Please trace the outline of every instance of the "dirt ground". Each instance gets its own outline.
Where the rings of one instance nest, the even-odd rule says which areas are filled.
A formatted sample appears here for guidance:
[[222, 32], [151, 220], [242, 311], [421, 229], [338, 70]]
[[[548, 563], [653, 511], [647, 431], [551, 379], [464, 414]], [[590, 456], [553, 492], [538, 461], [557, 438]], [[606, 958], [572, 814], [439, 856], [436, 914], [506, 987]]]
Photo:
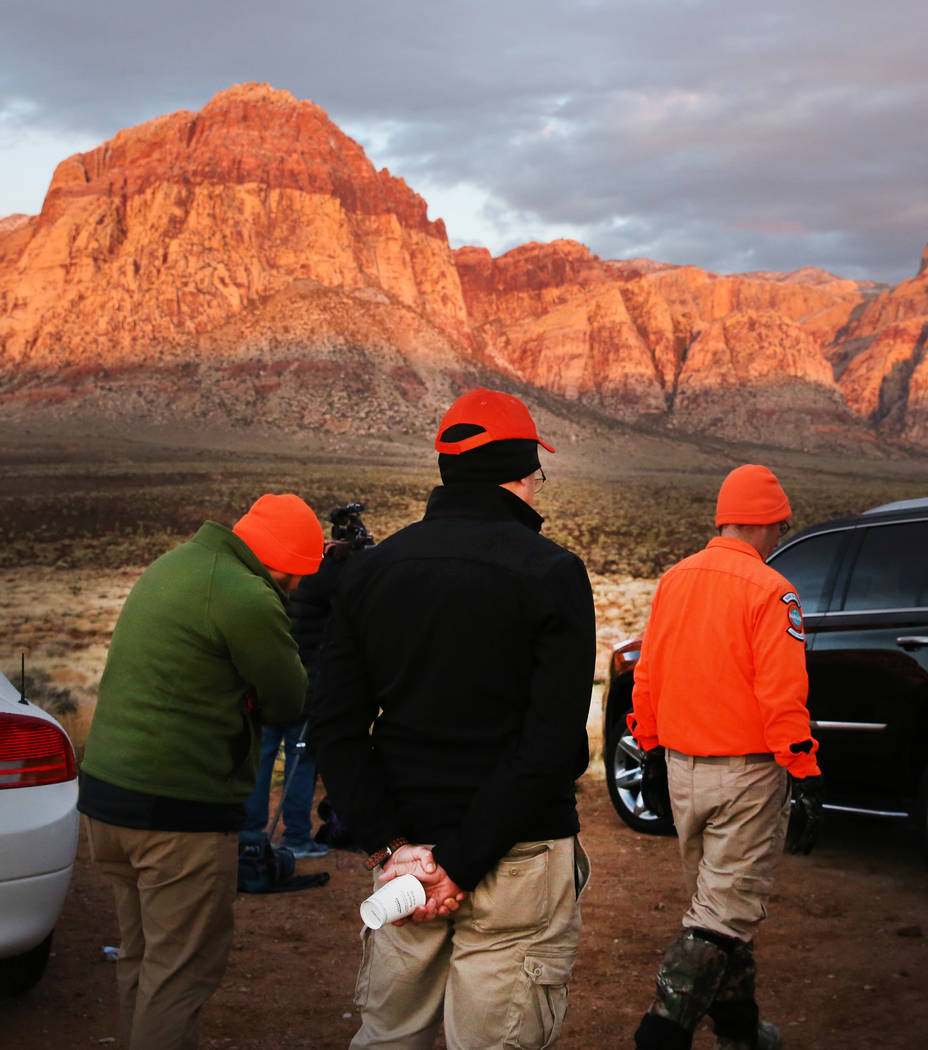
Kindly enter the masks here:
[[[912, 1050], [928, 1045], [928, 874], [910, 828], [832, 816], [822, 845], [808, 857], [784, 856], [769, 917], [757, 940], [761, 1015], [780, 1024], [789, 1050]], [[200, 1050], [327, 1050], [346, 1047], [359, 1022], [351, 997], [360, 952], [358, 906], [370, 881], [357, 854], [337, 850], [325, 858], [297, 862], [300, 873], [324, 870], [332, 876], [327, 886], [279, 896], [238, 895], [234, 947], [223, 985], [202, 1012]], [[635, 834], [613, 813], [599, 769], [593, 768], [580, 783], [581, 836], [593, 863], [593, 876], [583, 899], [584, 930], [563, 1037], [558, 1045], [565, 1050], [631, 1047], [638, 1019], [649, 1001], [662, 947], [674, 937], [684, 905], [674, 840]], [[0, 1045], [7, 1050], [75, 1050], [118, 1045], [114, 965], [103, 958], [102, 946], [119, 944], [110, 888], [90, 866], [83, 837], [74, 876], [44, 980], [21, 1000], [0, 1002]], [[693, 1044], [701, 1050], [715, 1046], [710, 1031], [702, 1029]]]

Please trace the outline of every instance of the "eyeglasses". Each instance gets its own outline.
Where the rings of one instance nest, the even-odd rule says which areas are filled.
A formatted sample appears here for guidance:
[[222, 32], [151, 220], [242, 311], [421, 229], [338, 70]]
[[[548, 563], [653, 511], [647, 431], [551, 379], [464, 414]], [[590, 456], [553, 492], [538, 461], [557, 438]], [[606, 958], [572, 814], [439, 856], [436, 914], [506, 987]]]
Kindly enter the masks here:
[[779, 536], [782, 537], [786, 535], [790, 531], [792, 527], [792, 522], [788, 520], [780, 522], [778, 527], [779, 531]]
[[539, 473], [533, 476], [532, 479], [534, 487], [534, 492], [539, 492], [546, 480], [546, 476], [542, 468], [539, 468]]

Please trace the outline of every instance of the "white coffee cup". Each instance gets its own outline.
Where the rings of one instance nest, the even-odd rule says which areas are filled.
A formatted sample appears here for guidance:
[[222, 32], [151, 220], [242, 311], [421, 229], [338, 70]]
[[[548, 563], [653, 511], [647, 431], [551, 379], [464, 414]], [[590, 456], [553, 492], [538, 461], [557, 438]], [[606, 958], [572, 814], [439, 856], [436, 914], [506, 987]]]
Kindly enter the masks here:
[[386, 924], [408, 916], [418, 907], [425, 906], [426, 894], [421, 882], [413, 874], [403, 874], [389, 881], [380, 887], [360, 905], [360, 915], [366, 926], [375, 930]]

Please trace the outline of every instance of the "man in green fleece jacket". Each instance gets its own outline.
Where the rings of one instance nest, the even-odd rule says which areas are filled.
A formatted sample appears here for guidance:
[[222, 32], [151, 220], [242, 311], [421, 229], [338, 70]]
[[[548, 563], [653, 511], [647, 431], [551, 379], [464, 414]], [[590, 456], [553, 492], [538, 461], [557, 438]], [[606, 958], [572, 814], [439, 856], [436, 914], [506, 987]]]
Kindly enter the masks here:
[[191, 540], [160, 557], [144, 572], [128, 596], [113, 633], [82, 767], [78, 807], [85, 816], [92, 859], [113, 882], [121, 939], [117, 976], [122, 1020], [129, 1050], [189, 1050], [196, 1046], [197, 1013], [221, 981], [231, 944], [237, 871], [237, 833], [244, 815], [243, 803], [255, 784], [261, 722], [287, 724], [301, 717], [307, 683], [283, 600], [303, 575], [317, 571], [323, 552], [323, 531], [314, 513], [297, 495], [262, 495], [232, 529], [208, 520]]

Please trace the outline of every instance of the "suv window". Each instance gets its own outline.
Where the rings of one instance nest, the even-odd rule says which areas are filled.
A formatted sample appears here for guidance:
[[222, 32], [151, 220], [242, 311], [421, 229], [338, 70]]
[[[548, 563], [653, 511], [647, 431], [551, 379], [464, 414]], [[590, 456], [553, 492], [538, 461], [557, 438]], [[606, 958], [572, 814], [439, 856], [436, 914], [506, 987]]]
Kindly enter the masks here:
[[852, 572], [843, 606], [844, 610], [885, 609], [902, 609], [928, 606], [928, 521], [912, 522], [869, 527], [866, 531]]
[[771, 560], [772, 566], [789, 580], [799, 595], [804, 614], [824, 612], [828, 596], [827, 591], [831, 570], [836, 556], [847, 535], [846, 530], [818, 534], [796, 542], [786, 548], [779, 554], [775, 553]]

